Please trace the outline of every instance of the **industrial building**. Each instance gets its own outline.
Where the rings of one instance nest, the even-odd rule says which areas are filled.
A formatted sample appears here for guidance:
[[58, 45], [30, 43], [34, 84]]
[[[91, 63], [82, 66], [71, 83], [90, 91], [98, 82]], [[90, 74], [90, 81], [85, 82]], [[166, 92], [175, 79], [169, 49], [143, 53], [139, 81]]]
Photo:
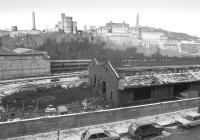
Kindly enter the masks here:
[[65, 16], [65, 13], [61, 13], [61, 21], [59, 21], [57, 25], [54, 27], [66, 33], [72, 33], [76, 34], [77, 32], [77, 22], [75, 21], [73, 21], [72, 17], [68, 16]]
[[166, 40], [169, 38], [166, 37], [164, 33], [158, 32], [142, 32], [141, 37], [143, 40], [148, 41], [159, 41]]
[[104, 41], [114, 43], [121, 44], [125, 44], [129, 43], [134, 39], [133, 28], [129, 26], [130, 25], [124, 22], [122, 23], [114, 23], [111, 21], [112, 22], [108, 23], [104, 26], [99, 27], [97, 30], [97, 36], [100, 36]]
[[39, 76], [50, 75], [50, 58], [46, 52], [37, 51], [35, 50], [22, 48], [18, 48], [14, 50], [10, 50], [4, 47], [0, 47], [0, 80], [12, 79], [17, 78], [31, 77], [35, 76]]
[[139, 42], [135, 40], [138, 39], [136, 40], [140, 39], [141, 35], [141, 29], [139, 23], [139, 14], [137, 14], [136, 19], [136, 25], [132, 27], [124, 21], [121, 23], [115, 23], [111, 21], [104, 26], [99, 26], [101, 27], [94, 29], [96, 30], [92, 30], [92, 32], [96, 32], [95, 35], [95, 37], [99, 37], [103, 40], [107, 42], [115, 44], [119, 44], [128, 45], [132, 44], [141, 45], [137, 43]]
[[192, 65], [172, 66], [174, 65], [168, 66], [163, 66], [141, 67], [134, 66], [130, 67], [122, 67], [114, 65], [108, 61], [103, 62], [99, 62], [94, 58], [89, 65], [89, 72], [90, 84], [94, 87], [94, 91], [101, 94], [104, 94], [106, 101], [109, 105], [114, 107], [131, 105], [139, 103], [150, 102], [158, 100], [174, 99], [181, 92], [192, 90], [200, 91], [200, 65]]
[[166, 37], [164, 33], [158, 32], [144, 32], [143, 33], [142, 28], [139, 24], [139, 14], [137, 14], [136, 17], [136, 25], [131, 27], [131, 26], [123, 21], [122, 23], [114, 23], [111, 21], [104, 26], [101, 26], [92, 32], [96, 32], [96, 36], [102, 38], [104, 41], [115, 44], [132, 45], [141, 45], [141, 42], [138, 43], [139, 40], [145, 41], [145, 43], [150, 44], [159, 44], [160, 41], [167, 41], [168, 38]]

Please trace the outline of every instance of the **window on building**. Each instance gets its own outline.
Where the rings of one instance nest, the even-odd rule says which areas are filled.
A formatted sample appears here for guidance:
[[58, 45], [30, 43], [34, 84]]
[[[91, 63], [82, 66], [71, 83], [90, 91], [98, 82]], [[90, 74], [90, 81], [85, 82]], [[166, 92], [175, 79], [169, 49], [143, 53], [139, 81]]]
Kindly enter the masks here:
[[102, 81], [102, 93], [106, 93], [106, 81]]

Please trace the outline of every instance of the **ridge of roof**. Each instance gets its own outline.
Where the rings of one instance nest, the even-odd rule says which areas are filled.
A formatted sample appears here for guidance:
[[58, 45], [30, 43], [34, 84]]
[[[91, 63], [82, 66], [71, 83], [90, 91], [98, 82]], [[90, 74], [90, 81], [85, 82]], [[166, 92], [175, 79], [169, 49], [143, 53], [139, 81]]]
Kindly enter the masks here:
[[117, 78], [120, 78], [119, 74], [117, 72], [109, 61], [107, 61], [112, 70], [115, 74]]

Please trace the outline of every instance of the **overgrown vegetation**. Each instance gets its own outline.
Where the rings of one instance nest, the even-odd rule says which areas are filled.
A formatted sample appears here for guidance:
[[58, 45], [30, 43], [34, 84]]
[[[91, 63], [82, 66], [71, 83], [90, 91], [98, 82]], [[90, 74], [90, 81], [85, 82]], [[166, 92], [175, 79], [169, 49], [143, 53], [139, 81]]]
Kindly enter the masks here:
[[44, 43], [44, 44], [39, 47], [38, 50], [43, 51], [47, 51], [49, 55], [50, 55], [52, 59], [86, 59], [97, 56], [98, 57], [104, 56], [105, 52], [104, 48], [103, 50], [104, 44], [103, 42], [99, 42], [93, 43], [89, 42], [88, 39], [82, 38], [84, 39], [79, 39], [79, 38], [68, 41], [63, 40], [59, 42], [55, 39], [52, 39], [48, 38]]

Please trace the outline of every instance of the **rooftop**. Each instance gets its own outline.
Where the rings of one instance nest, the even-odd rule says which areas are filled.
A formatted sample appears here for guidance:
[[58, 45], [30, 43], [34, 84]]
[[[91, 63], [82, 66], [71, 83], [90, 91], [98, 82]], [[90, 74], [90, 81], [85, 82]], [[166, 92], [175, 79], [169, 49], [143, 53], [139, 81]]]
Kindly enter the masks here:
[[13, 51], [18, 54], [44, 54], [44, 52], [31, 49], [23, 48], [16, 48], [18, 49], [14, 49]]
[[134, 122], [134, 124], [135, 124], [139, 127], [140, 126], [152, 124], [152, 122], [145, 120], [146, 121], [142, 120], [138, 121], [140, 120]]
[[190, 82], [199, 81], [200, 79], [200, 66], [182, 66], [184, 67], [178, 66], [180, 67], [169, 67], [159, 68], [161, 67], [153, 68], [147, 68], [141, 69], [143, 68], [137, 69], [132, 69], [118, 70], [118, 72], [121, 78], [120, 81], [126, 85], [125, 87], [136, 87], [151, 86], [169, 84], [173, 84], [177, 83]]
[[125, 23], [126, 22], [120, 23], [115, 23], [109, 22], [111, 23], [107, 23], [106, 26], [107, 26], [110, 27], [108, 26], [114, 27], [112, 26], [117, 27], [129, 27], [129, 24]]
[[0, 46], [0, 54], [1, 56], [10, 55], [41, 55], [42, 53], [42, 55], [46, 54], [46, 52], [38, 51], [33, 49], [21, 48], [17, 48], [13, 50], [7, 48], [2, 46], [1, 48]]
[[116, 74], [116, 76], [120, 78], [119, 80], [121, 85], [125, 88], [133, 87], [135, 88], [140, 87], [153, 86], [162, 85], [173, 84], [200, 81], [200, 58], [166, 58], [154, 59], [152, 58], [140, 60], [126, 58], [123, 59], [99, 59], [95, 61], [98, 62], [96, 63], [101, 62], [109, 61]]
[[185, 114], [192, 116], [193, 117], [200, 116], [200, 114], [196, 112], [189, 112]]
[[93, 128], [95, 129], [90, 129], [87, 131], [91, 134], [103, 133], [105, 131], [101, 128]]

